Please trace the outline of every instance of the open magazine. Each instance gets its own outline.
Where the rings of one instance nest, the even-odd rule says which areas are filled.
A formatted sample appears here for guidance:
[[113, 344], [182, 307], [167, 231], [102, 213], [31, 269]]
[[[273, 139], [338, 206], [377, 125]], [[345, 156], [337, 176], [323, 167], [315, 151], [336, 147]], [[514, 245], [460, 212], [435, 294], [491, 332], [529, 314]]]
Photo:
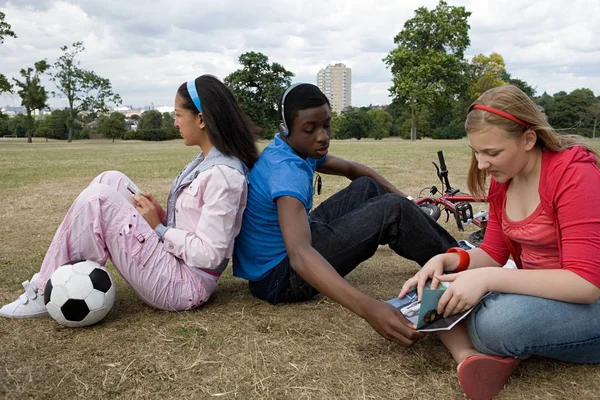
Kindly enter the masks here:
[[[466, 317], [473, 309], [472, 308], [490, 293], [486, 294], [471, 308], [463, 312], [444, 318], [437, 313], [437, 307], [439, 300], [450, 283], [446, 282], [440, 282], [437, 289], [431, 289], [431, 280], [428, 280], [423, 291], [422, 300], [419, 304], [416, 288], [410, 291], [402, 298], [394, 298], [387, 301], [390, 304], [402, 312], [405, 317], [412, 323], [416, 325], [417, 331], [426, 332], [444, 330], [449, 330]], [[509, 260], [502, 268], [517, 269], [516, 265], [513, 260]]]
[[449, 330], [462, 320], [471, 312], [473, 308], [463, 312], [444, 318], [437, 313], [438, 302], [446, 289], [450, 284], [446, 282], [440, 282], [437, 289], [431, 289], [431, 280], [426, 283], [422, 296], [422, 301], [418, 303], [418, 297], [416, 288], [410, 291], [402, 298], [396, 298], [386, 301], [402, 312], [405, 317], [412, 323], [416, 325], [417, 331], [427, 332], [432, 331]]

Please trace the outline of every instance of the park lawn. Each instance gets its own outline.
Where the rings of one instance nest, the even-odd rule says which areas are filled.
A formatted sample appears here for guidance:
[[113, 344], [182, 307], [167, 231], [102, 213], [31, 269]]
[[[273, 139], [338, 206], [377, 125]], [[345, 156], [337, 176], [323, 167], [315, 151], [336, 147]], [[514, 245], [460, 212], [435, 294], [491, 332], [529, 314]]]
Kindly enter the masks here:
[[[233, 277], [229, 267], [210, 302], [196, 311], [177, 313], [155, 311], [144, 305], [112, 267], [108, 267], [117, 283], [117, 295], [113, 309], [99, 325], [81, 329], [63, 328], [49, 318], [29, 320], [0, 320], [0, 398], [62, 398], [84, 397], [133, 398], [344, 399], [463, 399], [457, 380], [454, 361], [434, 334], [407, 349], [381, 338], [365, 321], [323, 296], [302, 304], [272, 306], [251, 297], [245, 281]], [[39, 139], [28, 145], [21, 140], [0, 140], [0, 303], [12, 301], [22, 292], [20, 283], [35, 274], [57, 227], [74, 198], [99, 172], [116, 168], [131, 177], [143, 191], [154, 193], [164, 205], [171, 181], [197, 153], [197, 149], [184, 147], [181, 140], [157, 143], [108, 141], [46, 142]], [[331, 154], [370, 165], [406, 193], [416, 198], [420, 190], [433, 184], [440, 186], [430, 161], [436, 161], [436, 150], [444, 149], [452, 183], [464, 190], [470, 153], [466, 140], [409, 142], [395, 139], [332, 141]], [[521, 363], [498, 399], [594, 399], [600, 391], [600, 369], [595, 366], [581, 366], [534, 358]], [[382, 246], [376, 255], [348, 276], [349, 282], [379, 300], [396, 296], [403, 282], [417, 271], [417, 264], [401, 258]], [[315, 198], [316, 204], [348, 184], [343, 178], [323, 176], [323, 193]], [[473, 231], [458, 232], [452, 221], [443, 225], [460, 240]]]

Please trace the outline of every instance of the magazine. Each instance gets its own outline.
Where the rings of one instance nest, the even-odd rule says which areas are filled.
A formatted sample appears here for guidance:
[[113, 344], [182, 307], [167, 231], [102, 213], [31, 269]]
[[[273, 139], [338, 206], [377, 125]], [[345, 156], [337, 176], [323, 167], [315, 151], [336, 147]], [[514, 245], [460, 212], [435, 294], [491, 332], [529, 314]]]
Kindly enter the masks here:
[[[466, 317], [473, 309], [473, 308], [457, 314], [444, 318], [437, 313], [438, 302], [446, 289], [450, 284], [446, 282], [440, 282], [437, 289], [431, 289], [431, 280], [428, 280], [422, 294], [422, 301], [418, 303], [418, 297], [416, 288], [410, 291], [402, 298], [394, 298], [387, 301], [390, 304], [402, 312], [407, 319], [416, 326], [416, 331], [426, 332], [444, 330], [449, 330]], [[489, 293], [482, 297], [486, 297]]]

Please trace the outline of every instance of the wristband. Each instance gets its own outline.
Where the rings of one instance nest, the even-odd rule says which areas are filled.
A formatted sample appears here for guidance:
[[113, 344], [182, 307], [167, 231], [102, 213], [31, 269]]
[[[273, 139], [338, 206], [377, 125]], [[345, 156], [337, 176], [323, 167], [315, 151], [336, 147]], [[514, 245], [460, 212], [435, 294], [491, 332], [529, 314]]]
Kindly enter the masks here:
[[464, 271], [469, 267], [470, 261], [470, 256], [468, 252], [463, 249], [459, 247], [455, 247], [448, 249], [446, 253], [458, 253], [459, 257], [459, 263], [457, 267], [453, 272], [456, 273]]

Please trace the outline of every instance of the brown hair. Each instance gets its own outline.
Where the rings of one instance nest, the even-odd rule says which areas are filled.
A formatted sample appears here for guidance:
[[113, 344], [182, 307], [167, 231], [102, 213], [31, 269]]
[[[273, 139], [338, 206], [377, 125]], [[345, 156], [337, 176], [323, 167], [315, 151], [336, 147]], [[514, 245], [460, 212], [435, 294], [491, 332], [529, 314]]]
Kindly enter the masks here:
[[[543, 149], [555, 152], [559, 152], [575, 146], [580, 146], [585, 148], [596, 156], [596, 163], [600, 168], [600, 152], [587, 144], [582, 142], [581, 137], [576, 135], [562, 135], [557, 133], [549, 124], [544, 114], [534, 101], [516, 86], [508, 85], [490, 89], [483, 93], [470, 107], [465, 124], [466, 134], [483, 131], [486, 126], [492, 125], [501, 129], [513, 138], [521, 137], [528, 129], [534, 131], [537, 135], [536, 145]], [[486, 192], [486, 172], [478, 169], [478, 165], [475, 155], [473, 153], [468, 175], [468, 188], [474, 196], [484, 196]], [[530, 128], [506, 118], [483, 110], [472, 108], [478, 104], [494, 108], [510, 114], [520, 120], [532, 125]]]
[[[201, 100], [202, 112], [210, 141], [217, 149], [225, 155], [238, 158], [250, 169], [257, 160], [259, 154], [255, 142], [256, 134], [260, 128], [250, 121], [233, 94], [224, 84], [215, 77], [210, 75], [203, 75], [195, 79], [196, 89]], [[182, 98], [182, 107], [197, 115], [198, 110], [192, 100], [188, 91], [186, 81], [178, 89], [177, 94]]]

